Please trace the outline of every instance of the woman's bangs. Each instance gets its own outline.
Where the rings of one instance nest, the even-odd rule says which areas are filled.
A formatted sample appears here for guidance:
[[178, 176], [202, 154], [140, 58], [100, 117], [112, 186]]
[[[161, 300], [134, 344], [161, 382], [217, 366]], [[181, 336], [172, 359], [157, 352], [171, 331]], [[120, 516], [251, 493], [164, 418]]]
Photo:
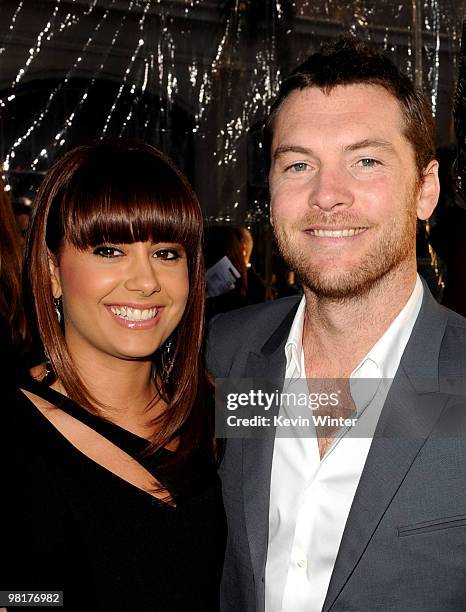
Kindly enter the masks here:
[[64, 198], [62, 211], [64, 238], [80, 250], [106, 243], [120, 244], [150, 241], [154, 243], [163, 242], [179, 243], [189, 252], [195, 252], [200, 245], [202, 220], [197, 202], [185, 188], [174, 190], [172, 186], [168, 189], [160, 189], [156, 186], [141, 185], [135, 190], [110, 188], [99, 193], [91, 192], [75, 194], [70, 198]]

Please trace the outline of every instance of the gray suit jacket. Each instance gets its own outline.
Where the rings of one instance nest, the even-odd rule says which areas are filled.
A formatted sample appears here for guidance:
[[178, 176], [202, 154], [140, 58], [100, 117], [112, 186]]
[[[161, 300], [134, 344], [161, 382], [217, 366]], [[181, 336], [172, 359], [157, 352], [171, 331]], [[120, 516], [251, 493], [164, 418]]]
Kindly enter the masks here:
[[[438, 305], [425, 287], [423, 305], [385, 403], [347, 521], [322, 611], [458, 612], [466, 609], [466, 477], [465, 386], [461, 380], [466, 377], [466, 319]], [[264, 578], [268, 536], [268, 518], [273, 437], [262, 439], [231, 439], [227, 441], [221, 473], [229, 530], [222, 589], [222, 612], [264, 612]], [[284, 347], [299, 301], [294, 297], [242, 309], [216, 317], [211, 326], [208, 341], [208, 367], [215, 377], [283, 378], [285, 371]]]

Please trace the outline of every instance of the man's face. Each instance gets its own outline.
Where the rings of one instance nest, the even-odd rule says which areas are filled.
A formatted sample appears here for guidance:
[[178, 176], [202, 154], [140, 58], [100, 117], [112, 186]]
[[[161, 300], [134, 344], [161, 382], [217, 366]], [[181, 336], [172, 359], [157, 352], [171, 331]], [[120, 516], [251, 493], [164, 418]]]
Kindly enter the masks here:
[[[415, 267], [416, 218], [428, 218], [435, 204], [426, 208], [416, 167], [413, 148], [403, 134], [403, 118], [398, 101], [381, 86], [359, 85], [336, 86], [328, 95], [313, 87], [292, 92], [282, 105], [276, 117], [272, 148], [272, 164], [269, 177], [271, 198], [271, 219], [280, 249], [291, 268], [299, 274], [306, 286], [320, 296], [339, 299], [362, 295], [389, 272], [411, 273]], [[438, 186], [436, 161], [430, 163], [428, 170], [430, 182]]]

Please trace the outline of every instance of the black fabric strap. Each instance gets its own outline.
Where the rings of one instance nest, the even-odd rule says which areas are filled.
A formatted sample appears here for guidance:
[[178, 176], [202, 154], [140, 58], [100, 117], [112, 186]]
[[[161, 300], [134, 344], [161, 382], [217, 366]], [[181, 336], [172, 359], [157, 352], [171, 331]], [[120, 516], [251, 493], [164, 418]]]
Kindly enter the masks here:
[[31, 392], [57, 407], [95, 431], [112, 443], [120, 447], [131, 456], [138, 461], [141, 459], [140, 454], [149, 444], [148, 440], [136, 435], [112, 422], [93, 414], [72, 400], [61, 393], [37, 381], [30, 379], [21, 383], [21, 388]]

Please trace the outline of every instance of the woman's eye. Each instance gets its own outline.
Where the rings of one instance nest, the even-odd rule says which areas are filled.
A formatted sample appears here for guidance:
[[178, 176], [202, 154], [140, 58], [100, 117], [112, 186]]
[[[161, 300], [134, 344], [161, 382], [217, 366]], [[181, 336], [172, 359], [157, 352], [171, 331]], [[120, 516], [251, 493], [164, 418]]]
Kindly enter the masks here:
[[103, 245], [97, 247], [93, 250], [93, 254], [101, 257], [110, 258], [118, 257], [118, 256], [122, 255], [122, 251], [114, 247], [110, 246]]
[[154, 254], [155, 257], [159, 259], [166, 260], [174, 260], [180, 258], [180, 253], [175, 249], [158, 249]]

